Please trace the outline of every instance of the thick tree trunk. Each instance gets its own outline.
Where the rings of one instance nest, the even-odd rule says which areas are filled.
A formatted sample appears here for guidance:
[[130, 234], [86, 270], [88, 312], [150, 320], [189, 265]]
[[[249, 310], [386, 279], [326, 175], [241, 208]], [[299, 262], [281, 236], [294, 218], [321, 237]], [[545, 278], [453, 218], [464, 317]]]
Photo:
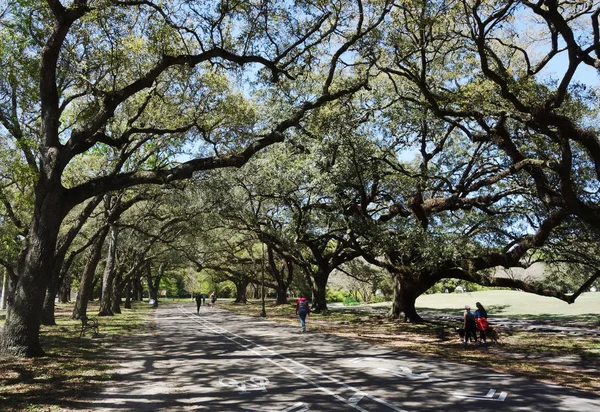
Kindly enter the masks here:
[[133, 295], [133, 299], [139, 301], [143, 301], [143, 287], [141, 279], [142, 279], [141, 274], [139, 274], [135, 276], [135, 277], [132, 284]]
[[287, 287], [284, 285], [278, 283], [278, 286], [276, 290], [276, 305], [282, 305], [287, 304]]
[[43, 304], [41, 321], [43, 325], [51, 326], [56, 325], [55, 316], [55, 302], [59, 287], [59, 281], [58, 277], [53, 276], [47, 289]]
[[44, 355], [40, 342], [39, 335], [44, 298], [49, 281], [49, 276], [53, 268], [55, 248], [60, 225], [64, 215], [62, 208], [60, 184], [49, 184], [44, 178], [40, 177], [36, 192], [36, 203], [34, 209], [34, 215], [29, 234], [29, 245], [15, 286], [12, 302], [8, 307], [7, 314], [0, 341], [0, 347], [3, 352], [20, 356], [34, 357]]
[[249, 282], [248, 278], [244, 277], [242, 277], [242, 278], [235, 281], [234, 283], [236, 287], [236, 296], [235, 303], [247, 303], [247, 299], [246, 295], [247, 289]]
[[158, 291], [160, 284], [160, 280], [164, 272], [165, 266], [164, 264], [161, 264], [158, 270], [158, 273], [153, 283], [151, 267], [149, 263], [147, 266], [147, 280], [149, 288], [150, 299], [153, 299], [153, 308], [158, 307]]
[[394, 318], [399, 318], [403, 312], [405, 322], [416, 323], [422, 323], [424, 322], [416, 310], [415, 304], [418, 297], [427, 290], [430, 286], [415, 283], [407, 281], [401, 274], [393, 274], [394, 280], [394, 296], [392, 306], [388, 315]]
[[70, 286], [70, 279], [68, 279], [66, 274], [62, 274], [61, 276], [62, 282], [61, 280], [61, 285], [59, 289], [59, 301], [64, 304], [70, 302], [71, 287]]
[[327, 269], [319, 269], [314, 275], [314, 279], [313, 302], [312, 301], [313, 308], [313, 312], [317, 313], [327, 312], [326, 292], [326, 288], [330, 271]]
[[99, 236], [95, 241], [90, 252], [90, 256], [83, 273], [80, 283], [80, 288], [72, 315], [72, 319], [80, 319], [87, 315], [87, 305], [90, 299], [92, 293], [94, 282], [94, 274], [101, 257], [102, 248], [106, 237], [108, 233], [108, 229], [103, 229]]
[[113, 284], [116, 273], [116, 256], [118, 236], [118, 229], [116, 225], [111, 225], [110, 230], [109, 243], [105, 269], [103, 274], [102, 291], [100, 302], [99, 316], [113, 316], [112, 306], [113, 288]]

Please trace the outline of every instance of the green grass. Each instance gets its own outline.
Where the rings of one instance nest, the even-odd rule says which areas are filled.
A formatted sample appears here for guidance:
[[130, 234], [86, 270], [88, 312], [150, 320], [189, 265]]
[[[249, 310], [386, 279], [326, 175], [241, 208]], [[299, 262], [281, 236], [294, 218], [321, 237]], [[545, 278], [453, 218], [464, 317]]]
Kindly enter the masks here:
[[[585, 293], [578, 297], [575, 303], [569, 304], [556, 298], [540, 296], [519, 291], [505, 290], [490, 290], [484, 291], [461, 293], [437, 294], [422, 295], [415, 301], [418, 313], [427, 313], [457, 315], [462, 315], [465, 305], [470, 305], [474, 311], [476, 302], [482, 303], [491, 318], [496, 317], [504, 317], [520, 319], [529, 319], [547, 322], [559, 322], [570, 321], [586, 323], [590, 326], [600, 326], [599, 318], [600, 310], [600, 292], [591, 292]], [[383, 308], [390, 308], [391, 302], [384, 302], [370, 305], [368, 306]]]

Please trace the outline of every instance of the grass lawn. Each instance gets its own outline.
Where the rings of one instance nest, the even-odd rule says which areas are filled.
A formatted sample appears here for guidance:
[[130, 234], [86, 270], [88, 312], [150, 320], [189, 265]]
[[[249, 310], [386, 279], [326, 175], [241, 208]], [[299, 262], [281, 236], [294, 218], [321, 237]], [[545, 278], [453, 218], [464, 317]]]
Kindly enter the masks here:
[[597, 321], [600, 314], [600, 292], [593, 292], [585, 293], [578, 297], [575, 303], [570, 304], [555, 298], [540, 296], [517, 291], [505, 290], [493, 290], [462, 293], [424, 295], [418, 298], [416, 304], [418, 310], [426, 312], [435, 313], [462, 314], [463, 307], [468, 304], [475, 309], [475, 302], [480, 302], [488, 310], [490, 317], [498, 316], [502, 317], [533, 318], [573, 319]]

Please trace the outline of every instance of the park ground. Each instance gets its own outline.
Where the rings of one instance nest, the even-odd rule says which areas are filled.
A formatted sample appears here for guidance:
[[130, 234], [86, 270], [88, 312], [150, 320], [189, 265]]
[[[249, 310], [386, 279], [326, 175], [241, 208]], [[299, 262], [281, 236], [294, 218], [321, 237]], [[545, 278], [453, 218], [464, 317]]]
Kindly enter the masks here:
[[[485, 291], [461, 294], [423, 295], [417, 302], [418, 311], [425, 316], [428, 322], [424, 324], [408, 324], [390, 319], [385, 314], [388, 303], [346, 308], [333, 305], [330, 314], [312, 314], [307, 322], [311, 331], [325, 332], [394, 348], [419, 355], [458, 361], [540, 381], [569, 387], [600, 394], [600, 293], [586, 293], [573, 306], [557, 300], [513, 291]], [[106, 354], [114, 348], [125, 345], [132, 335], [151, 332], [152, 323], [146, 321], [150, 306], [146, 303], [140, 303], [132, 310], [127, 310], [119, 316], [100, 318], [100, 334], [93, 337], [89, 331], [80, 339], [80, 323], [69, 319], [71, 305], [59, 305], [57, 309], [57, 327], [42, 327], [42, 342], [49, 356], [36, 359], [18, 359], [0, 358], [0, 409], [11, 411], [24, 410], [53, 411], [64, 410], [70, 398], [91, 396], [104, 386], [120, 380]], [[500, 330], [503, 343], [481, 346], [460, 344], [454, 332], [465, 304], [473, 305], [478, 301], [482, 302], [490, 312], [490, 322]], [[297, 326], [293, 303], [277, 307], [267, 300], [267, 319]], [[234, 304], [226, 300], [218, 300], [217, 305], [222, 308], [253, 316], [259, 316], [261, 304], [253, 301], [246, 305]], [[166, 299], [161, 305], [180, 303]], [[90, 315], [97, 309], [91, 306]], [[0, 324], [3, 316], [0, 312]]]

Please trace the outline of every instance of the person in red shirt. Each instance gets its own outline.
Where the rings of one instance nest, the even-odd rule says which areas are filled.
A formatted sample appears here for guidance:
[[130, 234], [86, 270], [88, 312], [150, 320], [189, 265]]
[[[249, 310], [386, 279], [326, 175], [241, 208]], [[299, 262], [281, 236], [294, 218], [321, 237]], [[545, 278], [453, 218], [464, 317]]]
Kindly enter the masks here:
[[306, 323], [305, 325], [306, 316], [310, 313], [310, 309], [308, 301], [305, 297], [301, 294], [297, 301], [296, 306], [296, 313], [300, 320], [302, 329], [302, 332], [306, 332]]

